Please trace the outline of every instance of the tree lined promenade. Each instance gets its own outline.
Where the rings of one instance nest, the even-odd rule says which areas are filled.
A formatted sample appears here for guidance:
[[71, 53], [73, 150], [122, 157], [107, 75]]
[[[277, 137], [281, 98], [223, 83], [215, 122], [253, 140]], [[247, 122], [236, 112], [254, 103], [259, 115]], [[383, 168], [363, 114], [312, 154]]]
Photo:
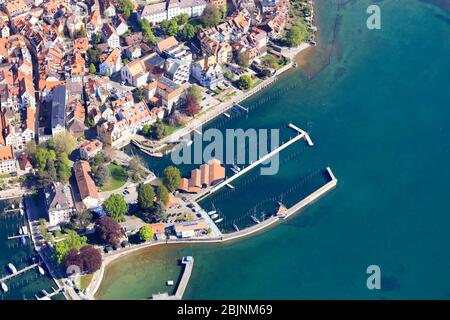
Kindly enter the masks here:
[[180, 139], [214, 119], [218, 116], [225, 112], [236, 104], [248, 98], [276, 80], [277, 76], [293, 67], [293, 59], [296, 55], [311, 46], [306, 43], [302, 43], [301, 45], [295, 48], [290, 48], [286, 54], [292, 61], [277, 71], [275, 75], [264, 80], [249, 91], [247, 92], [237, 89], [235, 89], [236, 94], [228, 101], [223, 102], [211, 108], [204, 113], [199, 115], [193, 119], [184, 127], [176, 131], [160, 140], [160, 147], [169, 142], [176, 141]]

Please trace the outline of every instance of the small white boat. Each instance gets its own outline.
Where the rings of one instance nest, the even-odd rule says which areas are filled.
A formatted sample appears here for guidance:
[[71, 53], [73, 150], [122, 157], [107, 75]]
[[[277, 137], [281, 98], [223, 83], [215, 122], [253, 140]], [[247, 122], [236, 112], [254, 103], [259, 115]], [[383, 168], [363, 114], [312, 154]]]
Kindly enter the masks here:
[[11, 208], [14, 209], [15, 207], [15, 205], [13, 204], [11, 204]]
[[189, 146], [192, 144], [192, 140], [188, 140], [190, 141], [187, 141], [186, 145]]
[[213, 219], [216, 219], [219, 215], [218, 214], [214, 214], [210, 216], [212, 220]]
[[174, 285], [174, 281], [172, 280], [168, 280], [166, 283], [167, 286], [173, 286]]
[[223, 115], [228, 118], [232, 117], [229, 115], [231, 114], [226, 113], [225, 111], [223, 114]]
[[22, 209], [20, 209], [20, 213], [23, 217], [24, 213], [24, 210]]
[[4, 292], [8, 292], [8, 290], [9, 290], [7, 285], [5, 284], [7, 283], [2, 282], [1, 285], [1, 287]]
[[241, 171], [241, 168], [238, 166], [234, 164], [232, 165], [233, 169], [234, 169], [238, 172]]
[[40, 274], [41, 275], [45, 275], [45, 270], [40, 266], [38, 266], [38, 270]]
[[19, 203], [19, 207], [22, 208], [23, 208], [23, 203]]
[[214, 221], [215, 223], [219, 223], [223, 221], [223, 218], [220, 218]]
[[20, 227], [19, 230], [19, 234], [22, 235], [23, 233], [22, 227]]
[[256, 224], [259, 224], [261, 222], [255, 217], [257, 216], [252, 215], [251, 218]]
[[25, 224], [25, 226], [22, 226], [22, 230], [24, 235], [27, 235], [28, 233], [28, 228]]
[[12, 274], [16, 274], [17, 272], [17, 270], [15, 266], [11, 263], [10, 264], [9, 262], [8, 267]]
[[215, 210], [211, 210], [213, 211], [209, 211], [208, 214], [208, 215], [212, 216], [212, 215], [216, 214], [217, 211]]

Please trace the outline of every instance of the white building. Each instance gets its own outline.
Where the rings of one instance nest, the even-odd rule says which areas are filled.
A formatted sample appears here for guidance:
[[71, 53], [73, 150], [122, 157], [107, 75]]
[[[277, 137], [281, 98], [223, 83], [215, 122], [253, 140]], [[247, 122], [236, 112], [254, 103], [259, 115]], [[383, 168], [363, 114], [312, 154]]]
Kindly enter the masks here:
[[14, 158], [13, 151], [11, 146], [0, 146], [0, 174], [4, 174], [11, 173], [16, 171], [16, 162]]
[[181, 84], [185, 83], [189, 80], [190, 72], [190, 61], [185, 61], [178, 59], [176, 59], [170, 58], [166, 60], [165, 67], [165, 74], [167, 78], [168, 78], [177, 84]]
[[184, 13], [186, 13], [189, 17], [193, 17], [200, 16], [207, 5], [206, 1], [202, 0], [169, 0], [165, 3], [160, 3], [148, 5], [144, 7], [142, 11], [138, 15], [139, 22], [140, 21], [145, 18], [149, 23], [154, 24], [158, 23], [162, 21], [171, 19]]
[[67, 186], [62, 185], [60, 182], [50, 184], [44, 191], [45, 193], [45, 198], [49, 222], [49, 226], [54, 226], [58, 225], [62, 223], [69, 223], [72, 215], [76, 210], [74, 206], [71, 189]]

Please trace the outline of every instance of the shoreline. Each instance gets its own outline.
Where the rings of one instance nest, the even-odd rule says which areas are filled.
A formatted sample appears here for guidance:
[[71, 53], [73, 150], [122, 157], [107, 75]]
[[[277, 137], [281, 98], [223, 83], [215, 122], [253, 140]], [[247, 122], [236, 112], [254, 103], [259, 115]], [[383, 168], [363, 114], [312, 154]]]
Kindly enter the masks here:
[[128, 250], [124, 249], [117, 253], [104, 258], [101, 269], [95, 273], [89, 285], [86, 289], [86, 297], [89, 299], [96, 300], [95, 296], [99, 289], [103, 281], [106, 268], [112, 262], [131, 253], [147, 248], [164, 244], [169, 245], [175, 244], [200, 243], [209, 244], [220, 243], [224, 243], [248, 237], [264, 230], [276, 224], [277, 222], [280, 223], [299, 212], [306, 207], [314, 202], [319, 198], [335, 188], [337, 184], [337, 180], [329, 167], [327, 167], [327, 171], [330, 177], [330, 181], [286, 210], [285, 217], [281, 219], [275, 216], [273, 216], [262, 222], [242, 230], [226, 234], [219, 238], [198, 239], [186, 240], [174, 240], [156, 241], [140, 244], [130, 248]]
[[[278, 80], [278, 76], [283, 74], [290, 70], [295, 69], [294, 66], [297, 62], [296, 60], [299, 55], [307, 49], [315, 47], [308, 43], [304, 42], [297, 47], [286, 49], [286, 51], [282, 54], [290, 59], [289, 63], [283, 66], [275, 72], [275, 74], [266, 79], [262, 80], [258, 85], [245, 92], [238, 89], [237, 94], [232, 97], [229, 101], [222, 102], [207, 110], [197, 118], [193, 118], [187, 123], [185, 127], [179, 129], [158, 141], [158, 146], [154, 148], [153, 152], [150, 152], [145, 145], [141, 148], [140, 144], [133, 144], [141, 151], [152, 157], [159, 157], [160, 149], [170, 144], [168, 142], [180, 140], [185, 136], [200, 128], [204, 125], [212, 121], [230, 109], [235, 105], [253, 96], [266, 88]], [[131, 137], [128, 144], [131, 144], [133, 139]]]

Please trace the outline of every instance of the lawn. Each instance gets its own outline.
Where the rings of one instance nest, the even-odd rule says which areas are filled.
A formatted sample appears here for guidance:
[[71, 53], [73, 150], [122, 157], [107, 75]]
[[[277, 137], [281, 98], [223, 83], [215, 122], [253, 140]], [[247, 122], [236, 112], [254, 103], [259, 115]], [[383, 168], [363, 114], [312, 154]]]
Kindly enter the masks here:
[[101, 191], [111, 191], [119, 188], [123, 186], [126, 182], [128, 178], [128, 174], [124, 168], [118, 165], [111, 163], [107, 165], [109, 169], [111, 174], [111, 181], [101, 188]]
[[82, 275], [80, 278], [80, 290], [82, 290], [86, 289], [89, 285], [93, 277], [93, 274], [85, 274], [87, 275]]

